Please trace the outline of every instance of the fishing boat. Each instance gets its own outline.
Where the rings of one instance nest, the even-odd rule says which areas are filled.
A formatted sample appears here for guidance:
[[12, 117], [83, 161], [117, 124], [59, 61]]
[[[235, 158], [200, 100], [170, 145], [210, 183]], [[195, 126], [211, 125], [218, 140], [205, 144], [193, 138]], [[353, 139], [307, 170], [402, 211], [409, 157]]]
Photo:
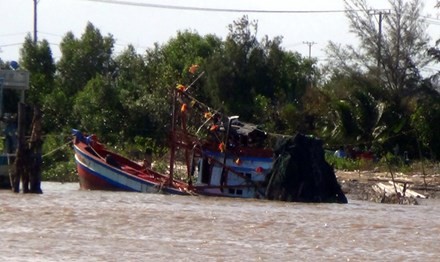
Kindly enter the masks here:
[[[73, 130], [73, 142], [76, 164], [81, 188], [89, 190], [120, 190], [140, 192], [160, 192], [172, 194], [222, 196], [248, 198], [263, 198], [265, 193], [264, 184], [273, 164], [272, 149], [245, 147], [230, 143], [226, 153], [225, 143], [220, 142], [217, 146], [215, 141], [197, 139], [193, 136], [183, 134], [182, 130], [173, 132], [174, 144], [171, 148], [168, 172], [160, 173], [138, 161], [131, 160], [107, 149], [98, 139], [95, 135], [85, 135], [78, 130]], [[244, 135], [248, 137], [252, 134], [255, 138], [257, 133], [264, 134], [253, 126], [239, 122], [235, 116], [229, 119], [229, 136]]]
[[81, 189], [94, 190], [120, 190], [140, 192], [162, 192], [174, 194], [188, 194], [187, 188], [187, 184], [176, 180], [172, 181], [165, 175], [145, 168], [140, 164], [108, 150], [100, 143], [95, 135], [85, 136], [78, 130], [73, 130], [75, 158], [80, 185]]
[[17, 131], [17, 120], [16, 113], [4, 112], [4, 108], [3, 97], [5, 89], [11, 90], [20, 94], [20, 102], [24, 103], [25, 92], [29, 87], [29, 72], [21, 70], [6, 70], [0, 69], [0, 129], [3, 136], [2, 139], [3, 141], [2, 152], [0, 152], [0, 188], [6, 188], [10, 189], [12, 185], [12, 178], [15, 174], [15, 166], [16, 152], [18, 144]]
[[[187, 87], [179, 84], [173, 91], [172, 118], [169, 139], [169, 150], [165, 162], [167, 167], [166, 171], [159, 171], [138, 161], [131, 160], [106, 148], [94, 134], [87, 135], [78, 130], [73, 130], [73, 144], [78, 175], [81, 189], [122, 190], [140, 192], [161, 192], [170, 194], [193, 195], [245, 198], [264, 198], [274, 200], [319, 202], [332, 201], [346, 202], [331, 167], [325, 162], [322, 143], [306, 136], [296, 136], [292, 142], [276, 154], [271, 136], [256, 125], [240, 121], [238, 116], [227, 116], [197, 100], [189, 91], [192, 84]], [[292, 152], [292, 158], [287, 151], [293, 148], [301, 151], [298, 153]], [[294, 144], [297, 142], [304, 145], [301, 147]], [[301, 161], [293, 164], [288, 161]], [[292, 167], [297, 170], [286, 170]]]
[[[178, 85], [174, 92], [174, 101], [172, 105], [172, 122], [170, 136], [170, 148], [167, 162], [168, 168], [167, 172], [159, 172], [150, 167], [146, 167], [137, 161], [131, 160], [105, 148], [95, 135], [85, 135], [77, 129], [73, 131], [73, 143], [78, 176], [82, 189], [124, 190], [140, 192], [161, 192], [173, 194], [189, 194], [251, 198], [263, 198], [265, 193], [265, 182], [273, 163], [273, 150], [264, 143], [268, 134], [254, 125], [239, 121], [238, 116], [226, 116], [216, 111], [211, 110], [192, 96], [184, 86]], [[201, 117], [197, 119], [197, 132], [191, 133], [188, 127], [191, 123], [187, 120], [190, 108], [193, 114], [197, 111]]]

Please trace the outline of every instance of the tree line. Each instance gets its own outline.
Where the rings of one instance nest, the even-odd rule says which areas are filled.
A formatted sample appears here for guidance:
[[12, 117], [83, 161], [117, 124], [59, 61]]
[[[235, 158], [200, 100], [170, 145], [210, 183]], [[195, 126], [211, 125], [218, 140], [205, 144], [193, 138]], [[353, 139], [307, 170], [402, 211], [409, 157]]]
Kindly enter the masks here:
[[[72, 128], [96, 134], [103, 140], [121, 148], [128, 145], [151, 143], [164, 146], [170, 128], [171, 92], [178, 84], [192, 83], [195, 76], [187, 71], [193, 65], [199, 65], [198, 71], [205, 74], [190, 88], [193, 95], [214, 109], [230, 115], [239, 115], [241, 120], [258, 124], [268, 132], [291, 135], [299, 132], [321, 137], [329, 148], [345, 145], [365, 146], [379, 152], [390, 152], [398, 145], [401, 151], [408, 151], [413, 158], [425, 157], [436, 160], [440, 158], [440, 98], [438, 80], [439, 73], [424, 77], [420, 71], [429, 63], [439, 63], [440, 57], [439, 46], [430, 46], [425, 24], [421, 16], [422, 1], [390, 0], [391, 10], [382, 21], [382, 27], [378, 28], [377, 17], [372, 14], [366, 0], [345, 0], [347, 10], [361, 10], [346, 13], [351, 31], [359, 39], [359, 46], [343, 46], [330, 42], [327, 48], [328, 61], [322, 66], [316, 59], [302, 57], [299, 53], [285, 50], [282, 46], [282, 36], [257, 38], [258, 23], [243, 16], [229, 25], [229, 34], [223, 39], [215, 35], [202, 35], [190, 30], [180, 31], [167, 42], [161, 45], [157, 43], [140, 55], [131, 44], [120, 54], [114, 54], [115, 40], [112, 35], [102, 35], [99, 29], [89, 22], [79, 39], [71, 32], [66, 33], [60, 44], [61, 58], [55, 62], [48, 41], [44, 39], [35, 43], [28, 34], [20, 51], [20, 66], [31, 73], [30, 86], [26, 102], [40, 106], [43, 116], [43, 130], [45, 134], [69, 134]], [[13, 112], [17, 105], [10, 99], [5, 109]], [[0, 66], [7, 67], [9, 62], [0, 61]]]

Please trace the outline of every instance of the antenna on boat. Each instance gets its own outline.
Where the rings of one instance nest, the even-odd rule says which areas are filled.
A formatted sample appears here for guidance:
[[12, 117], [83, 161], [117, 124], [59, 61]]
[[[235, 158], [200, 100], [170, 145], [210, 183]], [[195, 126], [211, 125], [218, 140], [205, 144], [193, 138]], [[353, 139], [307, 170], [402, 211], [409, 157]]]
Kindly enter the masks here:
[[172, 116], [171, 131], [171, 144], [170, 161], [169, 166], [170, 164], [169, 175], [169, 184], [171, 184], [173, 179], [174, 167], [174, 162], [176, 145], [175, 144], [175, 133], [176, 111], [177, 90], [175, 88], [173, 91]]

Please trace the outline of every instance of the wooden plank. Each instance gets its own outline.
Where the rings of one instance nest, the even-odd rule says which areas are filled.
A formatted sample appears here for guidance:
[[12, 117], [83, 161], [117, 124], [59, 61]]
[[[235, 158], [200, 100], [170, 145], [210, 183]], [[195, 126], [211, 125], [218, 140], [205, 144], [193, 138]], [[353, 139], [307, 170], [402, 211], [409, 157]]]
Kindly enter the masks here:
[[372, 186], [374, 191], [381, 194], [385, 193], [385, 196], [391, 196], [396, 194], [396, 189], [398, 193], [399, 193], [403, 196], [417, 198], [421, 198], [425, 199], [427, 197], [423, 195], [415, 191], [414, 191], [407, 188], [406, 187], [405, 194], [403, 193], [404, 189], [404, 186], [398, 183], [395, 184], [396, 188], [395, 190], [395, 188], [392, 181], [388, 181], [389, 185], [380, 182]]

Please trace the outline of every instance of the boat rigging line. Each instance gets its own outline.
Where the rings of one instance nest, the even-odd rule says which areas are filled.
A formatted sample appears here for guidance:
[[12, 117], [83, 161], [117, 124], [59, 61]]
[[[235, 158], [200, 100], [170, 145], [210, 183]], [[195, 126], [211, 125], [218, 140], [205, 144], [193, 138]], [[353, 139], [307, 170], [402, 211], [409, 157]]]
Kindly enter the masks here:
[[70, 141], [66, 143], [45, 154], [42, 156], [43, 158], [54, 153], [55, 152], [62, 149], [66, 146], [72, 144], [72, 141]]

